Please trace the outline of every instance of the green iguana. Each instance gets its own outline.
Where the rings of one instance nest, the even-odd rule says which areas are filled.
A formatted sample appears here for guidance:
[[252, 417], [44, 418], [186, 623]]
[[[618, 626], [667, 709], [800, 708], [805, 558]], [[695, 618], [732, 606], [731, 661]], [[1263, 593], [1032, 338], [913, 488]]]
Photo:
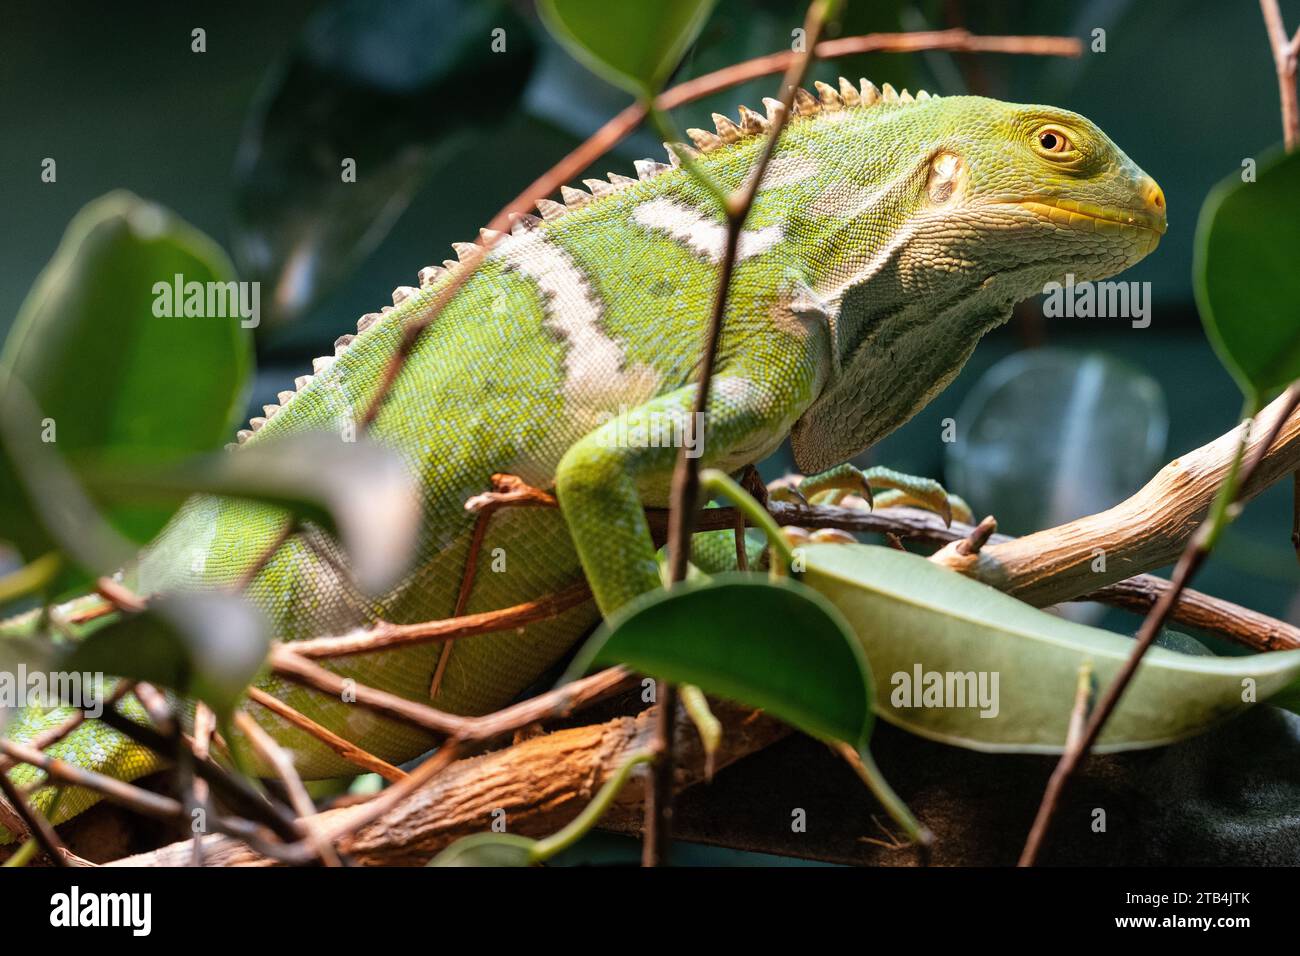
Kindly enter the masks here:
[[[415, 622], [452, 616], [475, 522], [465, 502], [487, 490], [495, 472], [555, 491], [562, 509], [504, 509], [493, 518], [481, 553], [505, 556], [504, 572], [479, 569], [466, 612], [503, 608], [555, 592], [586, 576], [596, 599], [552, 619], [455, 643], [430, 703], [461, 714], [501, 708], [551, 668], [600, 617], [662, 582], [643, 505], [666, 505], [677, 449], [619, 440], [632, 429], [673, 427], [691, 411], [703, 331], [715, 292], [726, 229], [716, 204], [678, 159], [688, 149], [724, 189], [740, 187], [757, 157], [779, 102], [767, 99], [767, 119], [742, 107], [738, 122], [715, 114], [716, 132], [690, 130], [696, 148], [669, 146], [670, 163], [636, 162], [637, 179], [614, 174], [538, 204], [541, 217], [524, 216], [486, 253], [480, 244], [456, 244], [458, 260], [420, 271], [420, 288], [398, 287], [392, 308], [363, 316], [352, 333], [238, 437], [244, 446], [272, 442], [292, 433], [348, 427], [370, 403], [406, 323], [421, 315], [452, 272], [487, 256], [419, 341], [370, 430], [373, 437], [399, 451], [420, 478], [423, 517], [414, 569], [398, 587], [374, 600], [360, 595], [347, 579], [346, 558], [331, 542], [289, 538], [247, 589], [282, 641], [339, 633], [378, 621]], [[766, 457], [790, 436], [799, 469], [819, 473], [853, 457], [909, 419], [958, 373], [982, 335], [1008, 318], [1014, 304], [1071, 272], [1078, 281], [1104, 279], [1154, 250], [1166, 225], [1163, 192], [1095, 124], [1071, 111], [964, 96], [940, 97], [841, 81], [799, 94], [742, 236], [703, 436], [702, 465], [733, 471]], [[270, 505], [200, 496], [187, 503], [126, 578], [139, 594], [234, 583], [282, 533], [288, 517]], [[431, 747], [427, 735], [319, 693], [269, 677], [260, 688], [389, 762], [411, 759]], [[440, 649], [432, 644], [331, 661], [343, 675], [414, 700], [429, 701]], [[64, 760], [130, 780], [159, 767], [159, 758], [92, 720], [50, 750]], [[355, 766], [262, 706], [248, 707], [254, 718], [292, 751], [305, 778], [355, 774]], [[69, 709], [26, 710], [5, 732], [21, 742], [63, 721]], [[58, 804], [58, 821], [83, 810], [95, 796], [74, 789]], [[39, 782], [42, 774], [25, 764], [10, 772], [17, 783]], [[48, 786], [32, 799], [47, 807]]]

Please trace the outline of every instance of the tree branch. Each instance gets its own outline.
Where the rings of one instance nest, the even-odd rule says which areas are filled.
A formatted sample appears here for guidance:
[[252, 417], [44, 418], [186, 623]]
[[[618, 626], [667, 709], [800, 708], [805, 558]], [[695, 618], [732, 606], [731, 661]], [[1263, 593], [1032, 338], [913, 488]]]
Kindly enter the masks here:
[[[1135, 575], [1173, 562], [1207, 514], [1215, 494], [1231, 466], [1242, 426], [1171, 462], [1134, 495], [1111, 509], [1019, 538], [998, 540], [982, 549], [975, 567], [962, 570], [1038, 607], [1076, 598]], [[1240, 501], [1247, 501], [1300, 466], [1300, 416], [1291, 413], [1279, 424], [1278, 419], [1286, 410], [1288, 397], [1284, 395], [1264, 408], [1246, 445], [1246, 458], [1256, 455], [1266, 434], [1280, 424], [1276, 439], [1256, 470], [1243, 485]], [[1104, 568], [1098, 564], [1098, 556], [1104, 557]]]
[[[357, 825], [370, 804], [325, 811], [302, 822], [330, 834], [343, 833], [336, 847], [353, 862], [362, 865], [420, 865], [458, 838], [490, 830], [495, 810], [505, 810], [508, 832], [533, 837], [547, 836], [571, 821], [630, 755], [651, 745], [654, 733], [652, 714], [646, 713], [535, 737], [505, 750], [453, 762], [429, 782], [383, 814]], [[714, 713], [726, 727], [716, 764], [723, 767], [788, 735], [787, 727], [752, 710], [714, 701]], [[679, 757], [673, 786], [679, 791], [704, 779], [705, 757], [697, 735], [685, 716], [677, 720], [675, 750]], [[203, 836], [204, 860], [215, 866], [271, 865], [275, 862], [228, 836]], [[151, 852], [114, 861], [113, 866], [181, 866], [192, 857], [192, 841], [183, 841]], [[634, 777], [620, 794], [610, 812], [611, 819], [624, 822], [638, 819], [644, 796], [644, 782]]]
[[1298, 57], [1300, 53], [1300, 30], [1288, 41], [1277, 0], [1260, 0], [1261, 7], [1273, 55], [1278, 80], [1285, 148], [1290, 151], [1300, 145], [1300, 105], [1297, 100], [1296, 78]]

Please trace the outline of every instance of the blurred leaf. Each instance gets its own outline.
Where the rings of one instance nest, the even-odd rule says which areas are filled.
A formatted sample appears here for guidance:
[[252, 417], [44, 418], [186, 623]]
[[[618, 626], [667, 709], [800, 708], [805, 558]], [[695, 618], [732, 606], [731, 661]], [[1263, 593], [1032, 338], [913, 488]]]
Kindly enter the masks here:
[[1011, 534], [1025, 534], [1107, 509], [1137, 491], [1162, 464], [1168, 423], [1165, 399], [1158, 383], [1144, 372], [1106, 354], [1041, 348], [1011, 354], [985, 372], [962, 401], [954, 419], [962, 424], [955, 441], [945, 446], [945, 472], [950, 488], [971, 502], [980, 514], [996, 514], [1000, 529]]
[[429, 866], [438, 867], [527, 867], [533, 864], [532, 851], [537, 841], [509, 833], [481, 833], [462, 838], [454, 842], [430, 861]]
[[605, 0], [540, 0], [538, 10], [549, 30], [575, 57], [599, 76], [640, 97], [651, 96], [659, 92], [703, 27], [714, 5], [714, 0], [661, 0], [655, 3], [610, 3]]
[[1239, 173], [1226, 178], [1208, 195], [1198, 220], [1193, 278], [1198, 306], [1207, 333], [1219, 356], [1250, 401], [1261, 404], [1273, 393], [1300, 377], [1300, 269], [1296, 269], [1300, 246], [1300, 151], [1259, 163], [1256, 182], [1243, 182]]
[[[343, 0], [327, 5], [310, 20], [289, 57], [267, 77], [247, 121], [236, 160], [235, 255], [242, 271], [265, 284], [263, 303], [272, 324], [295, 319], [315, 305], [383, 239], [437, 162], [465, 137], [515, 112], [533, 65], [536, 46], [527, 24], [501, 0], [394, 0], [378, 5], [362, 0]], [[343, 181], [343, 161], [355, 161], [355, 182]]]
[[124, 501], [161, 498], [179, 503], [191, 493], [205, 493], [258, 500], [274, 504], [339, 535], [351, 559], [351, 569], [359, 586], [370, 593], [379, 593], [396, 583], [409, 564], [420, 524], [419, 484], [396, 452], [364, 438], [348, 443], [332, 432], [308, 432], [249, 445], [231, 453], [221, 452], [166, 470], [101, 471], [89, 477], [90, 485], [109, 500]]
[[0, 607], [15, 600], [44, 590], [57, 576], [61, 563], [56, 553], [49, 552], [35, 560], [0, 577]]
[[134, 553], [135, 547], [108, 525], [52, 442], [42, 441], [43, 418], [23, 383], [6, 367], [0, 363], [0, 536], [12, 542], [23, 554], [59, 556], [61, 567], [53, 580], [44, 584], [44, 597], [62, 594], [95, 576], [117, 570]]
[[[0, 380], [3, 393], [17, 380], [30, 394], [29, 421], [12, 423], [77, 469], [89, 462], [106, 460], [153, 467], [217, 446], [230, 435], [242, 406], [252, 362], [251, 339], [238, 318], [155, 316], [156, 282], [172, 286], [178, 274], [187, 282], [229, 282], [235, 277], [226, 256], [211, 240], [164, 209], [125, 192], [114, 192], [88, 204], [72, 220], [54, 257], [29, 292], [0, 357], [0, 365], [13, 374]], [[14, 528], [15, 542], [29, 559], [50, 549], [34, 525], [30, 500], [11, 496], [17, 487], [11, 462], [0, 470], [5, 535]], [[156, 507], [113, 510], [106, 517], [119, 532], [138, 542], [149, 540], [170, 515]]]
[[270, 644], [265, 621], [252, 605], [238, 597], [216, 593], [193, 593], [158, 596], [140, 613], [126, 615], [72, 646], [59, 664], [59, 670], [94, 673], [145, 681], [208, 704], [221, 720], [228, 718], [261, 667]]
[[834, 607], [808, 588], [788, 580], [770, 581], [759, 575], [732, 574], [689, 582], [641, 596], [611, 616], [579, 652], [568, 674], [577, 676], [594, 664], [623, 663], [637, 671], [674, 682], [695, 684], [710, 693], [758, 708], [812, 735], [844, 741], [861, 750], [869, 738], [872, 721], [872, 682], [866, 659], [848, 624]]

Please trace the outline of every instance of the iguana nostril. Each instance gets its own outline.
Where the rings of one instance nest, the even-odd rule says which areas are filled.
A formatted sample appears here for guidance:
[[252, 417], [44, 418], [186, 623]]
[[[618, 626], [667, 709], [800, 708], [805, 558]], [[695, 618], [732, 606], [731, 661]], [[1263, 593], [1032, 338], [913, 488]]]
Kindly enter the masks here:
[[1145, 196], [1148, 207], [1155, 213], [1164, 215], [1166, 201], [1163, 191], [1159, 185], [1152, 180], [1149, 180], [1145, 191]]

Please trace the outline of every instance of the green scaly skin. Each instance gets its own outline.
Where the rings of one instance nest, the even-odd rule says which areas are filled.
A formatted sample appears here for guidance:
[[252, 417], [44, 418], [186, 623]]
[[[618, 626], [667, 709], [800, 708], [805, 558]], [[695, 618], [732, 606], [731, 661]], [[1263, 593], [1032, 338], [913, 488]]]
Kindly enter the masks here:
[[[700, 344], [715, 290], [724, 226], [708, 195], [685, 170], [638, 163], [639, 182], [620, 177], [541, 208], [546, 221], [524, 220], [492, 252], [421, 339], [372, 428], [372, 436], [398, 450], [421, 478], [423, 519], [414, 570], [399, 587], [377, 598], [364, 598], [301, 534], [285, 544], [247, 589], [282, 641], [338, 633], [382, 619], [406, 623], [452, 615], [474, 524], [464, 502], [489, 488], [492, 473], [507, 473], [556, 492], [563, 510], [505, 509], [493, 517], [468, 612], [506, 607], [556, 591], [586, 575], [596, 601], [525, 628], [458, 641], [432, 706], [476, 714], [503, 706], [548, 670], [601, 616], [661, 582], [642, 505], [666, 505], [676, 448], [621, 444], [609, 417], [625, 410], [627, 424], [659, 424], [692, 408]], [[1013, 304], [1072, 272], [1078, 281], [1107, 278], [1152, 252], [1166, 224], [1160, 188], [1090, 121], [1069, 111], [968, 97], [913, 97], [863, 82], [799, 97], [742, 237], [705, 427], [702, 465], [732, 471], [768, 456], [790, 435], [799, 469], [818, 473], [857, 454], [910, 418], [956, 375], [984, 332], [1008, 319]], [[230, 584], [277, 538], [286, 516], [268, 506], [202, 496], [189, 502], [127, 577], [138, 593]], [[309, 430], [348, 428], [371, 400], [405, 323], [422, 315], [447, 276], [426, 269], [423, 289], [398, 289], [396, 309], [362, 319], [362, 331], [246, 438], [250, 445]], [[427, 736], [351, 705], [269, 677], [258, 686], [389, 762], [414, 758], [431, 745]], [[439, 648], [423, 646], [335, 661], [338, 672], [411, 699], [428, 701]], [[129, 780], [158, 767], [155, 757], [92, 721], [50, 750], [56, 757]], [[727, 190], [741, 185], [761, 149], [763, 120], [743, 110], [740, 129], [724, 120], [717, 135], [692, 131], [705, 172]], [[355, 773], [355, 767], [262, 707], [250, 713], [295, 755], [302, 775], [317, 778]], [[21, 741], [61, 721], [68, 711], [27, 711], [6, 732]], [[92, 794], [69, 792], [57, 814], [63, 820], [92, 802]], [[11, 772], [19, 784], [41, 779], [31, 767]], [[504, 571], [489, 569], [489, 555], [504, 556]], [[344, 562], [332, 542], [314, 544]]]

